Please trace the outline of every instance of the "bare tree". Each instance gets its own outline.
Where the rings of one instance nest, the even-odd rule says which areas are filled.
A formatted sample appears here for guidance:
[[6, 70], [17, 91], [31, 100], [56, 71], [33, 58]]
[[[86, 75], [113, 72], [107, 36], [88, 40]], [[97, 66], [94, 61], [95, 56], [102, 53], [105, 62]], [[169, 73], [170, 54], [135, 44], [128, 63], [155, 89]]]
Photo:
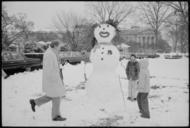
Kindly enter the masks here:
[[[27, 21], [26, 18], [27, 18], [25, 14], [20, 14], [22, 13], [15, 15], [11, 15], [13, 16], [8, 15], [7, 11], [5, 7], [6, 6], [3, 6], [2, 11], [2, 17], [1, 15], [2, 21], [2, 40], [3, 48], [7, 48], [11, 43], [16, 42], [17, 39], [26, 40], [24, 41], [28, 40], [30, 31], [32, 30], [34, 23], [30, 21]], [[17, 44], [20, 45], [25, 45], [23, 44]]]
[[72, 50], [75, 50], [76, 49], [79, 42], [79, 38], [82, 27], [79, 27], [79, 26], [87, 24], [87, 20], [71, 12], [69, 13], [61, 12], [56, 15], [56, 19], [53, 22], [54, 25], [56, 29], [60, 32], [62, 32], [63, 37], [67, 44], [68, 43], [70, 45]]
[[87, 6], [90, 10], [90, 14], [93, 19], [98, 22], [103, 22], [107, 21], [112, 20], [118, 25], [123, 22], [125, 22], [128, 17], [134, 10], [132, 6], [129, 2], [91, 2], [87, 4]]
[[[169, 17], [173, 15], [171, 12], [169, 7], [164, 4], [164, 2], [144, 2], [139, 4], [140, 6], [140, 8], [139, 8], [141, 12], [142, 20], [152, 28], [154, 32], [156, 40], [156, 42], [155, 44], [159, 43], [158, 42], [158, 38], [160, 30], [163, 24], [166, 22]], [[152, 47], [154, 48], [157, 46], [155, 45]]]
[[178, 16], [182, 17], [184, 23], [188, 24], [189, 23], [188, 16], [188, 2], [176, 1], [178, 2], [167, 2], [166, 4], [174, 9], [175, 14], [180, 15]]
[[[188, 47], [189, 35], [189, 25], [188, 10], [188, 2], [181, 1], [178, 1], [174, 2], [167, 2], [166, 5], [172, 8], [174, 13], [177, 18], [178, 16], [178, 19], [180, 20], [176, 21], [176, 25], [177, 23], [179, 27], [179, 31], [178, 35], [180, 35], [179, 38], [179, 42], [181, 46], [181, 52], [184, 52], [188, 50], [189, 49], [185, 49]], [[171, 21], [172, 20], [168, 21], [171, 22]]]

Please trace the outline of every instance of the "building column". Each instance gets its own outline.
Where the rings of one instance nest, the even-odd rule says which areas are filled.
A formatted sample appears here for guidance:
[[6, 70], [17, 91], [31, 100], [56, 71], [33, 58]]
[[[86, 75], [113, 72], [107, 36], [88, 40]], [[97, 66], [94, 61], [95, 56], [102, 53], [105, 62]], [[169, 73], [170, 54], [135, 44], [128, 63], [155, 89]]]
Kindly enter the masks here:
[[151, 44], [150, 37], [149, 35], [147, 38], [148, 49], [149, 49]]
[[143, 36], [143, 49], [145, 49], [145, 36]]
[[140, 44], [142, 49], [143, 47], [143, 37], [141, 36], [140, 40], [142, 40], [140, 42], [142, 43]]
[[145, 48], [146, 50], [148, 45], [147, 40], [147, 34], [145, 37]]
[[152, 45], [151, 45], [154, 50], [155, 44], [155, 39], [153, 35], [151, 38], [151, 41]]

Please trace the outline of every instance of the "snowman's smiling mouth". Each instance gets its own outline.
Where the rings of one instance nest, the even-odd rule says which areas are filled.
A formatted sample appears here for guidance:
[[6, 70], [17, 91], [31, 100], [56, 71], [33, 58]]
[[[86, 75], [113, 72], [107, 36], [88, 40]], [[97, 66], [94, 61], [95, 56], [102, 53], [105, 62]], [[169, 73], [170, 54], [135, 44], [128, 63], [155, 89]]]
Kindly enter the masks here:
[[105, 38], [109, 36], [111, 34], [108, 32], [102, 32], [102, 31], [98, 34], [102, 37]]

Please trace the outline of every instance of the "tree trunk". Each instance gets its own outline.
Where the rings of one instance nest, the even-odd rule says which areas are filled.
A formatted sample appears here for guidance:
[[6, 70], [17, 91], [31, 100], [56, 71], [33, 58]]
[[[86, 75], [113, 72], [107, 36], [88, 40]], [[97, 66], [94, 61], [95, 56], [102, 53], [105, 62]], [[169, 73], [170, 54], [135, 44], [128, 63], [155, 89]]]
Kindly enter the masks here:
[[158, 33], [156, 29], [155, 32], [155, 41], [153, 47], [153, 51], [155, 51], [157, 46], [158, 38]]
[[175, 38], [174, 50], [175, 54], [177, 50], [178, 38], [177, 40], [178, 31], [177, 27], [178, 27], [176, 23], [176, 27]]

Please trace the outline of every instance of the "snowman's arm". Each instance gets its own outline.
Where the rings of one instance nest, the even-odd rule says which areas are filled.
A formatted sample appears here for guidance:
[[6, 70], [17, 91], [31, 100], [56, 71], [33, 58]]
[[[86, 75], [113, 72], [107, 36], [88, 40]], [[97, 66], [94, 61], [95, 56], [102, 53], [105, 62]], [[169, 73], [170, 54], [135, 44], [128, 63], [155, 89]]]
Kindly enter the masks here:
[[121, 65], [125, 70], [126, 68], [125, 64], [124, 66], [122, 62]]
[[89, 57], [91, 63], [93, 60], [94, 54], [93, 53], [94, 49], [92, 49], [90, 53], [90, 59]]

